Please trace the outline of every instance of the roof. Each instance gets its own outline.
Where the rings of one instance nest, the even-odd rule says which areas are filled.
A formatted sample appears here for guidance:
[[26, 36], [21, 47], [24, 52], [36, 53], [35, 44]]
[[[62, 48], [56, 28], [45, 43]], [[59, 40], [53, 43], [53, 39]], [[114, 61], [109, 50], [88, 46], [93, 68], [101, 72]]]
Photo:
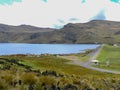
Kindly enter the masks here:
[[91, 62], [100, 62], [97, 60], [91, 60]]

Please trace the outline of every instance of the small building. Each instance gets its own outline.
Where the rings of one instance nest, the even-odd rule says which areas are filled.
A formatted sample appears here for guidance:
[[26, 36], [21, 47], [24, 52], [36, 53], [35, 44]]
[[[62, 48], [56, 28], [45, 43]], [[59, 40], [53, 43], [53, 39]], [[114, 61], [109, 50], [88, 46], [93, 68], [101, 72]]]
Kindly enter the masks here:
[[97, 60], [91, 60], [91, 63], [95, 63], [93, 64], [98, 65], [99, 63], [99, 61]]
[[119, 45], [115, 44], [113, 46], [117, 47]]

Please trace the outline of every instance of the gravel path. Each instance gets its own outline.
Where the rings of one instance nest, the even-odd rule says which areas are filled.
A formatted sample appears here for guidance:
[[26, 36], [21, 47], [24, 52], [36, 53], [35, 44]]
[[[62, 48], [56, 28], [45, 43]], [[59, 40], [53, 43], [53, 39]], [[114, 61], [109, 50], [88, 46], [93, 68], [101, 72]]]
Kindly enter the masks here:
[[58, 56], [65, 59], [71, 60], [72, 61], [67, 63], [70, 64], [78, 65], [89, 69], [90, 69], [102, 72], [110, 73], [115, 74], [120, 74], [120, 72], [118, 71], [109, 70], [105, 69], [97, 68], [90, 65], [91, 61], [92, 60], [96, 58], [102, 49], [103, 45], [102, 45], [97, 48], [91, 53], [90, 54], [91, 57], [88, 62], [81, 62], [77, 56]]
[[96, 59], [96, 58], [102, 49], [103, 45], [100, 46], [95, 49], [89, 54], [90, 58], [88, 62], [83, 63], [82, 62], [83, 66], [89, 67], [88, 66], [90, 67], [91, 61]]

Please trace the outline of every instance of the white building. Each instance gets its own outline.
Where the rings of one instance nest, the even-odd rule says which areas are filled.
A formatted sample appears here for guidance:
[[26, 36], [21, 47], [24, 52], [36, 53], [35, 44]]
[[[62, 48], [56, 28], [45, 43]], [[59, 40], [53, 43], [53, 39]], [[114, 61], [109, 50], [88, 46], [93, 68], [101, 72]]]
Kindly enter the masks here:
[[91, 60], [91, 63], [95, 63], [93, 64], [98, 65], [99, 63], [99, 61], [97, 60]]

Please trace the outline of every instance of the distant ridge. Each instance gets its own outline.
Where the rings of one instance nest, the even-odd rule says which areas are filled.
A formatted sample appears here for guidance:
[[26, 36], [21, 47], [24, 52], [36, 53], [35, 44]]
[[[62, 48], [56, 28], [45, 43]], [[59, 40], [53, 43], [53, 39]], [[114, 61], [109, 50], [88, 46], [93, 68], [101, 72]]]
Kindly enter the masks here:
[[109, 21], [101, 20], [95, 20], [85, 23], [78, 23], [74, 24], [70, 23], [66, 25], [61, 29], [57, 30], [48, 28], [41, 28], [28, 25], [12, 26], [8, 25], [0, 24], [0, 43], [4, 42], [27, 43], [112, 43], [110, 44], [116, 43], [120, 43], [120, 22]]

